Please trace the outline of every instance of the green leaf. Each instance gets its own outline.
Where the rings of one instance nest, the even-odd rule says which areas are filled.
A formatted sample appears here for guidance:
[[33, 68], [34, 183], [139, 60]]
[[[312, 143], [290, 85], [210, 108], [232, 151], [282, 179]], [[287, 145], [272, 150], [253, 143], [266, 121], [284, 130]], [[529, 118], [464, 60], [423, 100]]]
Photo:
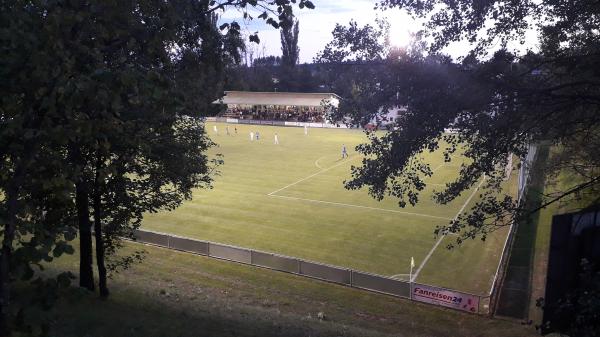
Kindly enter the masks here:
[[70, 286], [71, 282], [75, 277], [71, 272], [66, 272], [59, 274], [57, 277], [57, 283], [60, 288], [66, 288]]
[[310, 9], [314, 9], [315, 8], [314, 4], [310, 1], [304, 1], [303, 3], [306, 7]]
[[280, 27], [279, 23], [272, 18], [269, 17], [266, 21], [266, 23], [271, 25], [272, 26], [277, 29]]
[[256, 33], [249, 35], [249, 41], [258, 44], [260, 43], [260, 40], [257, 33]]
[[64, 251], [66, 254], [70, 255], [74, 254], [75, 250], [74, 250], [73, 246], [69, 245], [66, 245]]
[[29, 265], [25, 265], [24, 268], [24, 270], [22, 276], [22, 280], [23, 280], [27, 281], [32, 279], [34, 275], [34, 271], [33, 270]]

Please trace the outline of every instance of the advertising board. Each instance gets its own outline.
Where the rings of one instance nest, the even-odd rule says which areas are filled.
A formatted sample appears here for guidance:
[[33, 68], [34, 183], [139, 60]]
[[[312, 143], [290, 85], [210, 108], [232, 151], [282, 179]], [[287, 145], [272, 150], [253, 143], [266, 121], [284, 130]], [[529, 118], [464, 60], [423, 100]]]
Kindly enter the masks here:
[[413, 300], [442, 306], [475, 313], [478, 313], [479, 303], [479, 296], [468, 294], [431, 286], [414, 283], [413, 282], [411, 294]]

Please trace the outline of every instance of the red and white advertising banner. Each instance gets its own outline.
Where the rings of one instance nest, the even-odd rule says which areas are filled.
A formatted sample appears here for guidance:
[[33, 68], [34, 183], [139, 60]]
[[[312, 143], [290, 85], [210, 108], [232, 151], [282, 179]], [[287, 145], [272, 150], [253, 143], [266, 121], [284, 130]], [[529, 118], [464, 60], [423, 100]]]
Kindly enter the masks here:
[[478, 313], [479, 303], [479, 297], [474, 295], [453, 291], [441, 288], [414, 283], [412, 284], [411, 299], [418, 301], [438, 305], [475, 313]]

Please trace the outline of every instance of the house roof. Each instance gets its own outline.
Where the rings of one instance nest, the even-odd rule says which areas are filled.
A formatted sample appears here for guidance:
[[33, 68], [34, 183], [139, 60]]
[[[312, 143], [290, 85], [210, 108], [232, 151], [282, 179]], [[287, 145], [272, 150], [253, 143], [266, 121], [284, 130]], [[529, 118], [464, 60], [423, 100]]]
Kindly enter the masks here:
[[337, 105], [337, 101], [340, 99], [339, 96], [333, 93], [304, 93], [282, 92], [259, 92], [237, 91], [225, 91], [225, 97], [212, 103], [248, 105], [277, 105], [300, 106], [320, 106], [322, 101], [333, 98], [332, 103], [333, 104]]

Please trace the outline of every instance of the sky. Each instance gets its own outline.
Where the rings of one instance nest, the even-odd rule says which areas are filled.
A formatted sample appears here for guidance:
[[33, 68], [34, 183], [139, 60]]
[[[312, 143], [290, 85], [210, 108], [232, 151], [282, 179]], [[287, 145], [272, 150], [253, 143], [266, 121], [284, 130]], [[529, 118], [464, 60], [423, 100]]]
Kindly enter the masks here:
[[[418, 31], [421, 27], [420, 21], [415, 21], [405, 12], [399, 9], [390, 9], [383, 11], [374, 9], [377, 0], [312, 0], [315, 9], [303, 9], [295, 8], [295, 14], [300, 23], [299, 32], [300, 63], [310, 63], [318, 52], [322, 50], [332, 37], [331, 33], [337, 23], [347, 25], [351, 20], [355, 20], [361, 26], [367, 24], [374, 24], [377, 17], [387, 19], [391, 26], [391, 44], [400, 47], [406, 46], [410, 41], [410, 33]], [[261, 41], [260, 45], [253, 45], [255, 57], [272, 55], [281, 56], [280, 32], [260, 19], [245, 21], [242, 17], [242, 13], [235, 10], [229, 9], [221, 15], [220, 21], [225, 22], [238, 21], [247, 35], [257, 32]], [[455, 58], [463, 56], [466, 51], [470, 49], [468, 43], [456, 42], [443, 51]], [[528, 32], [527, 45], [522, 48], [532, 47], [536, 44], [537, 36], [534, 32]], [[255, 17], [261, 13], [255, 13]]]
[[[332, 37], [331, 33], [337, 23], [346, 25], [353, 19], [361, 26], [368, 23], [373, 24], [377, 16], [388, 19], [391, 25], [391, 31], [393, 38], [392, 43], [401, 46], [406, 45], [409, 41], [409, 32], [416, 29], [415, 23], [407, 14], [396, 9], [384, 11], [374, 10], [375, 0], [312, 0], [315, 9], [303, 9], [295, 8], [295, 14], [299, 21], [299, 37], [300, 59], [301, 63], [311, 62], [318, 52], [322, 50]], [[255, 19], [249, 22], [244, 22], [241, 12], [233, 10], [228, 10], [221, 16], [221, 21], [226, 22], [236, 20], [247, 33], [258, 32], [261, 44], [256, 47], [258, 54], [281, 56], [280, 35], [279, 31], [266, 24], [260, 19]]]

